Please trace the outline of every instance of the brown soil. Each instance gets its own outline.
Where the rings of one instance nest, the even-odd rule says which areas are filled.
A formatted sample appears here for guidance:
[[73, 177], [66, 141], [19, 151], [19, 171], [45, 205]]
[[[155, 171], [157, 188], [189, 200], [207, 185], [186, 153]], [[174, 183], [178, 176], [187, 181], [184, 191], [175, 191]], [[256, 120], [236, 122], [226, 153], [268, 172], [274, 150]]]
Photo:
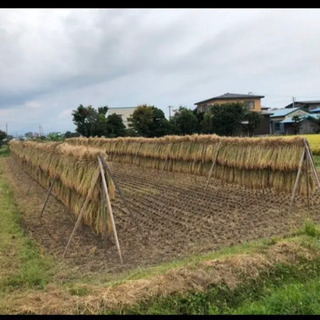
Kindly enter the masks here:
[[[275, 193], [270, 190], [261, 191], [251, 190], [212, 179], [207, 190], [204, 189], [206, 178], [143, 169], [122, 164], [110, 163], [110, 167], [128, 202], [137, 222], [142, 230], [141, 236], [119, 196], [112, 203], [124, 264], [120, 269], [119, 259], [113, 238], [103, 239], [97, 235], [86, 225], [82, 225], [77, 232], [71, 244], [65, 262], [71, 266], [76, 266], [84, 272], [115, 270], [156, 264], [186, 255], [214, 250], [251, 240], [285, 234], [294, 228], [299, 227], [306, 216], [306, 198], [297, 196], [294, 209], [288, 210], [291, 195]], [[10, 158], [4, 158], [2, 162], [6, 177], [14, 189], [15, 199], [23, 215], [25, 226], [33, 239], [40, 243], [44, 250], [60, 259], [75, 223], [75, 217], [55, 198], [51, 196], [42, 218], [39, 215], [48, 191], [44, 189], [21, 169], [17, 163], [13, 163]], [[320, 197], [315, 194], [312, 198], [309, 216], [315, 220], [320, 222]], [[148, 245], [143, 245], [142, 238], [146, 241]]]

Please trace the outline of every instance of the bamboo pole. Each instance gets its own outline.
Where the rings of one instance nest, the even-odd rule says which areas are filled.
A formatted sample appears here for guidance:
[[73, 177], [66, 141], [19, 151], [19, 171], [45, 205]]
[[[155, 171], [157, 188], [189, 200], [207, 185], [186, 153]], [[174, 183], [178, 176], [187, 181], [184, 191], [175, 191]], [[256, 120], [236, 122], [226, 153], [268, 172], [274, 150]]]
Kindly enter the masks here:
[[320, 182], [318, 174], [316, 169], [315, 166], [310, 150], [309, 145], [307, 148], [307, 154], [310, 160], [311, 167], [313, 172], [316, 179], [316, 181], [318, 186], [319, 192], [320, 190]]
[[121, 189], [118, 184], [111, 171], [104, 158], [104, 157], [101, 156], [100, 159], [104, 168], [108, 173], [112, 180], [126, 208], [127, 209], [132, 220], [136, 226], [142, 238], [143, 238], [142, 233], [140, 226], [136, 220], [133, 213], [130, 208], [125, 197], [124, 196]]
[[40, 217], [42, 217], [44, 211], [48, 201], [49, 197], [51, 193], [56, 179], [56, 175], [55, 175], [50, 186], [48, 193], [45, 200], [44, 204], [40, 213]]
[[108, 229], [107, 222], [107, 218], [105, 205], [106, 203], [105, 194], [103, 188], [103, 184], [101, 180], [100, 194], [101, 192], [101, 209], [104, 223], [105, 227], [105, 238], [107, 238]]
[[205, 189], [205, 192], [208, 186], [209, 182], [210, 181], [213, 170], [214, 167], [216, 162], [219, 150], [221, 143], [222, 142], [219, 142], [216, 152], [215, 157], [212, 164], [208, 177], [204, 191]]
[[310, 211], [310, 192], [309, 175], [309, 163], [310, 159], [306, 156], [305, 158], [306, 158], [305, 164], [306, 170], [305, 169], [306, 173], [306, 177], [307, 191], [307, 201], [308, 211]]
[[67, 244], [63, 253], [63, 258], [64, 258], [69, 247], [72, 239], [73, 238], [75, 233], [79, 226], [84, 213], [87, 205], [92, 194], [95, 186], [99, 177], [100, 172], [98, 169], [97, 172], [93, 179], [92, 180], [90, 188], [82, 207], [77, 220], [74, 227]]
[[295, 182], [292, 195], [290, 204], [289, 208], [289, 212], [291, 210], [294, 200], [296, 192], [296, 190], [298, 185], [298, 181], [299, 181], [302, 169], [303, 161], [305, 160], [306, 150], [306, 146], [303, 150], [303, 151], [299, 164], [298, 171]]
[[111, 204], [108, 192], [107, 184], [106, 182], [105, 175], [102, 163], [100, 159], [100, 157], [98, 157], [99, 165], [100, 169], [100, 173], [102, 178], [103, 185], [105, 193], [106, 199], [107, 204], [110, 218], [112, 225], [113, 230], [116, 243], [116, 245], [118, 252], [121, 264], [122, 266], [123, 264], [123, 262], [118, 237], [116, 229], [116, 227], [113, 215], [112, 210]]

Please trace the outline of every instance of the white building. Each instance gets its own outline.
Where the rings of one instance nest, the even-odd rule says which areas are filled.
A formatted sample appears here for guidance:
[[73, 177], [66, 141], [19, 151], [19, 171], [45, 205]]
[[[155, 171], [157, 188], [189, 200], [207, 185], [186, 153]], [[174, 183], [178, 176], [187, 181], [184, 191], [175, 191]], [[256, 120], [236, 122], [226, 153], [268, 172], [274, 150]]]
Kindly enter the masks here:
[[121, 107], [117, 108], [115, 107], [111, 107], [108, 109], [107, 116], [115, 113], [116, 114], [121, 116], [124, 124], [126, 127], [127, 129], [128, 127], [128, 117], [130, 117], [136, 109], [138, 107]]

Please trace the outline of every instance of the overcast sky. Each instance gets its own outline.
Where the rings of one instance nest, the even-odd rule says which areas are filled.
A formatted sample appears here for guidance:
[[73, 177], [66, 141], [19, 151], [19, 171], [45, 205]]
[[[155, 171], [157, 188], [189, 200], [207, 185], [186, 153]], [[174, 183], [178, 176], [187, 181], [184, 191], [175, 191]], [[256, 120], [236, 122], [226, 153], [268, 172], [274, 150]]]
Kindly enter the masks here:
[[320, 100], [320, 9], [0, 9], [0, 129], [4, 131], [8, 122], [9, 135], [23, 134], [28, 131], [38, 132], [40, 124], [45, 134], [54, 131], [74, 131], [71, 112], [81, 104], [94, 106], [127, 107], [146, 103], [162, 109], [168, 118], [168, 106], [186, 106], [193, 109], [196, 102], [229, 92], [246, 94], [250, 92], [266, 96], [262, 100], [262, 105], [274, 108], [284, 107], [292, 101], [292, 95], [298, 100]]

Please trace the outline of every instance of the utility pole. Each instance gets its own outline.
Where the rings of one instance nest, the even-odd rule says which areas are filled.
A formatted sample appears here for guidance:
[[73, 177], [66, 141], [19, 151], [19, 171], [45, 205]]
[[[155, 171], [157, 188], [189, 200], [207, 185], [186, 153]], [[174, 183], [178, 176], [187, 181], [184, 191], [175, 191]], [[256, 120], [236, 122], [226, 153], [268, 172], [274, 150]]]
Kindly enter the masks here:
[[8, 123], [6, 123], [6, 133], [8, 136]]
[[173, 106], [168, 106], [169, 110], [169, 121], [171, 118], [171, 107]]
[[293, 103], [293, 107], [294, 109], [295, 101], [295, 97], [293, 95], [292, 99]]

